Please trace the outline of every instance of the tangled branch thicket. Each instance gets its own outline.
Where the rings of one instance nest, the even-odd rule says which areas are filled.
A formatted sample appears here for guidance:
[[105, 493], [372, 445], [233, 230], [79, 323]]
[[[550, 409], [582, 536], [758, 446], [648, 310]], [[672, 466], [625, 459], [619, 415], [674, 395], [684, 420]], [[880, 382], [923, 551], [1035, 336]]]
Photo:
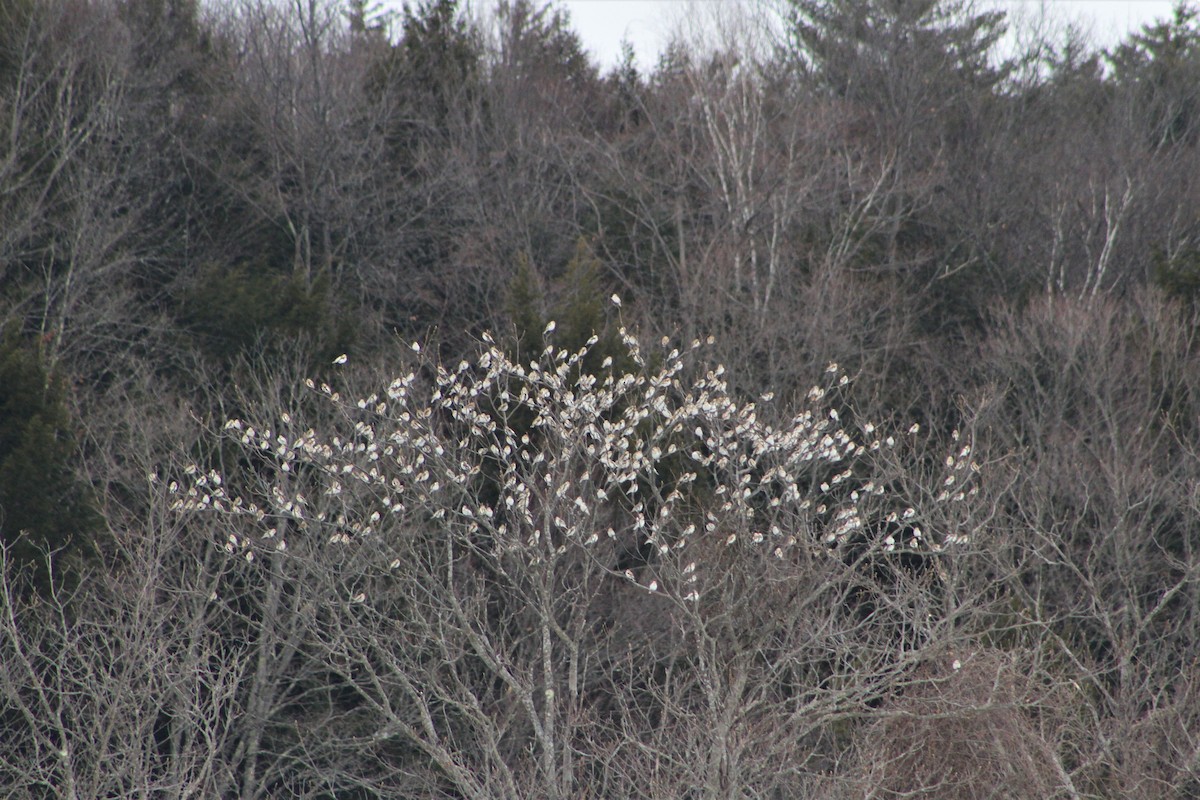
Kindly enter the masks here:
[[811, 389], [800, 412], [774, 425], [759, 404], [732, 397], [719, 366], [706, 370], [691, 363], [702, 342], [645, 355], [634, 337], [621, 330], [632, 372], [621, 372], [608, 357], [597, 375], [582, 368], [596, 337], [574, 352], [548, 342], [538, 362], [515, 363], [490, 339], [477, 360], [449, 368], [426, 359], [381, 391], [352, 401], [326, 384], [307, 384], [338, 412], [319, 432], [286, 410], [267, 422], [228, 421], [224, 430], [242, 450], [236, 478], [190, 466], [185, 486], [170, 483], [179, 510], [230, 517], [224, 551], [242, 562], [245, 581], [306, 596], [302, 652], [326, 682], [302, 691], [342, 710], [296, 737], [306, 755], [347, 748], [405, 791], [496, 796], [544, 797], [682, 795], [701, 786], [706, 797], [755, 786], [755, 792], [797, 791], [848, 748], [855, 719], [905, 683], [918, 682], [917, 664], [953, 657], [946, 635], [956, 624], [950, 563], [970, 545], [968, 501], [979, 466], [965, 444], [943, 459], [939, 492], [915, 508], [896, 469], [897, 438], [868, 422], [844, 424], [832, 401], [850, 379], [830, 364], [827, 385]]
[[981, 10], [959, 0], [818, 0], [706, 4], [655, 64], [594, 62], [563, 9], [528, 0], [499, 3], [493, 15], [456, 0], [419, 2], [392, 17], [362, 1], [0, 0], [0, 592], [0, 796], [29, 800], [512, 798], [1200, 798], [1200, 97], [1200, 9], [1188, 4], [1103, 49], [1047, 18]]

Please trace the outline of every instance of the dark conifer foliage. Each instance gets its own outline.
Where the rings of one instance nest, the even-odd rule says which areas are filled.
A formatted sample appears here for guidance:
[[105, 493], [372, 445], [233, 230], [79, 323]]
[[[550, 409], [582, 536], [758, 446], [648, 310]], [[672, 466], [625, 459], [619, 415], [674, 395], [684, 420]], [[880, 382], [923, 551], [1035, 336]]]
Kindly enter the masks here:
[[82, 558], [95, 554], [98, 545], [99, 521], [90, 492], [77, 471], [78, 456], [61, 377], [48, 371], [37, 349], [13, 333], [6, 333], [0, 343], [0, 545], [6, 550], [8, 563], [23, 586], [49, 593], [56, 580], [79, 570]]

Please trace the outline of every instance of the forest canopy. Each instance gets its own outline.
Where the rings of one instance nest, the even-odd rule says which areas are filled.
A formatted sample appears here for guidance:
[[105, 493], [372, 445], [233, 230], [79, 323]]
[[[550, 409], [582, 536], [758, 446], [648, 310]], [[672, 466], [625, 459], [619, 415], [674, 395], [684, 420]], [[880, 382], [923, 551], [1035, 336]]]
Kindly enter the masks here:
[[20, 798], [901, 798], [1189, 798], [1200, 794], [1200, 11], [1188, 2], [1105, 50], [1053, 19], [1017, 19], [958, 0], [786, 0], [723, 10], [702, 35], [677, 34], [656, 63], [596, 64], [562, 7], [518, 0], [481, 9], [453, 0], [422, 0], [390, 11], [361, 0], [0, 0], [0, 794]]

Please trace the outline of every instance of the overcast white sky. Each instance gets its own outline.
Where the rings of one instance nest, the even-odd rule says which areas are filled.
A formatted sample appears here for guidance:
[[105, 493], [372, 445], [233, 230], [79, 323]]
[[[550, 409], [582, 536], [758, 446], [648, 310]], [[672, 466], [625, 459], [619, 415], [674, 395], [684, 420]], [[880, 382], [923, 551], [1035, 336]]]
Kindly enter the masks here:
[[[569, 10], [573, 24], [587, 46], [604, 67], [612, 66], [619, 58], [621, 40], [628, 39], [634, 45], [640, 67], [646, 69], [653, 66], [663, 43], [681, 19], [695, 19], [709, 13], [705, 8], [729, 0], [560, 0], [560, 5]], [[1112, 45], [1126, 33], [1156, 19], [1169, 16], [1174, 4], [1168, 0], [1003, 0], [990, 0], [997, 6], [1009, 10], [1011, 14], [1032, 14], [1044, 6], [1049, 13], [1064, 20], [1076, 20], [1090, 27], [1096, 42], [1102, 45]]]

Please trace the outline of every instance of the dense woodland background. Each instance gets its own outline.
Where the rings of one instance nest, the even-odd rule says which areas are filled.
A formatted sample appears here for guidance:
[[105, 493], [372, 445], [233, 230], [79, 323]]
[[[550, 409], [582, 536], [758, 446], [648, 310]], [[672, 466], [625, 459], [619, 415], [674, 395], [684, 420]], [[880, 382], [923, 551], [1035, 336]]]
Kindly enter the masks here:
[[[598, 69], [562, 11], [518, 0], [481, 15], [450, 0], [420, 2], [389, 18], [360, 2], [247, 0], [203, 7], [192, 0], [0, 0], [0, 795], [19, 798], [1052, 798], [1189, 798], [1200, 794], [1200, 15], [1187, 5], [1107, 52], [1048, 22], [1016, 25], [953, 0], [801, 0], [721, 12], [720, 23], [674, 41], [657, 64]], [[580, 432], [601, 419], [631, 467]], [[516, 535], [522, 510], [552, 521]], [[655, 423], [673, 408], [686, 427]]]

